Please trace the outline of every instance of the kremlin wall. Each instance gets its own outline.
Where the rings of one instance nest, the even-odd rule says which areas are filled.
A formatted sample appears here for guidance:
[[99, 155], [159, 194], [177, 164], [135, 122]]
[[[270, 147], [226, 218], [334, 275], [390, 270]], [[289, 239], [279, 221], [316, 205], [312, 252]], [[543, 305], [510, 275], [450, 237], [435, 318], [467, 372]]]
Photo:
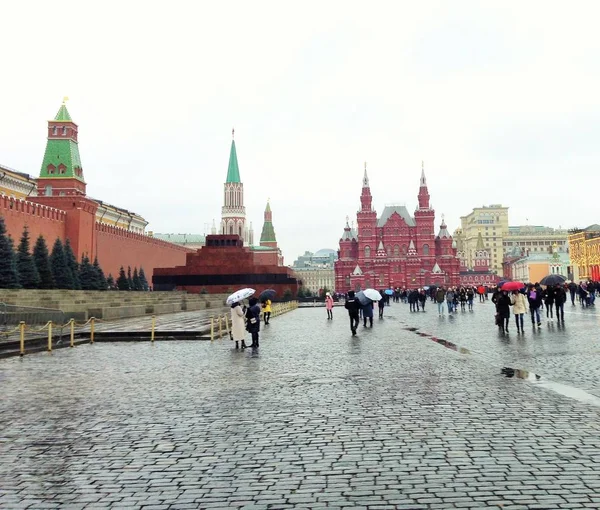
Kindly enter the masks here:
[[223, 292], [252, 284], [259, 292], [267, 288], [276, 288], [280, 297], [288, 290], [295, 296], [298, 289], [298, 282], [289, 268], [283, 266], [283, 257], [278, 247], [272, 222], [272, 213], [268, 202], [264, 215], [264, 223], [259, 246], [253, 246], [252, 226], [246, 224], [243, 185], [240, 178], [235, 143], [232, 139], [227, 178], [224, 187], [224, 203], [219, 233], [213, 228], [212, 235], [207, 237], [207, 246], [197, 250], [157, 239], [144, 233], [147, 222], [139, 215], [88, 196], [78, 146], [78, 129], [63, 102], [53, 121], [48, 121], [47, 143], [38, 179], [0, 165], [0, 215], [4, 218], [8, 234], [17, 242], [26, 226], [33, 241], [42, 234], [50, 249], [57, 237], [64, 242], [68, 239], [78, 260], [85, 254], [92, 260], [97, 256], [104, 273], [117, 277], [121, 266], [143, 267], [148, 279], [156, 285], [155, 290], [186, 290], [190, 292]]

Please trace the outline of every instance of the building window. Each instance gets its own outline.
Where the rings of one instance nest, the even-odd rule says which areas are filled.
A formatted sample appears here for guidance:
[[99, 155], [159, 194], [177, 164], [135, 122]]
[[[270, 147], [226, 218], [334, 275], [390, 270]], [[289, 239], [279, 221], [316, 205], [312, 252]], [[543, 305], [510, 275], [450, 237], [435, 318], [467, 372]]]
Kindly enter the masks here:
[[63, 126], [62, 133], [63, 136], [66, 136], [67, 132], [67, 130], [66, 126]]
[[428, 244], [424, 244], [422, 248], [422, 254], [425, 255], [429, 255], [429, 246]]
[[397, 244], [395, 245], [394, 246], [394, 250], [393, 252], [395, 257], [398, 257], [400, 254], [400, 249], [398, 244]]
[[366, 258], [370, 258], [371, 254], [371, 248], [368, 246], [366, 246], [364, 250], [365, 259]]
[[407, 254], [407, 245], [402, 245], [402, 254], [405, 255]]
[[52, 135], [55, 135], [53, 136], [57, 135], [57, 126], [53, 126], [52, 129]]
[[53, 192], [52, 190], [52, 186], [51, 185], [47, 185], [45, 188], [45, 196], [52, 196]]

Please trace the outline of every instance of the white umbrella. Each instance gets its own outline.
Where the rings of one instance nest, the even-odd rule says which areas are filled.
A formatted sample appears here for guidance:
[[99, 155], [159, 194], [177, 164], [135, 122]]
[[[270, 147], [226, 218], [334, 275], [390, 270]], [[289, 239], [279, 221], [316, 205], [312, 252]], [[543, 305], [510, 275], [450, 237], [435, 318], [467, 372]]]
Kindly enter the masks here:
[[239, 290], [235, 292], [227, 298], [226, 303], [230, 305], [235, 302], [239, 302], [251, 296], [255, 293], [255, 290], [250, 288], [245, 288]]
[[380, 301], [382, 298], [381, 294], [376, 290], [374, 289], [365, 289], [363, 292], [365, 296], [373, 301]]

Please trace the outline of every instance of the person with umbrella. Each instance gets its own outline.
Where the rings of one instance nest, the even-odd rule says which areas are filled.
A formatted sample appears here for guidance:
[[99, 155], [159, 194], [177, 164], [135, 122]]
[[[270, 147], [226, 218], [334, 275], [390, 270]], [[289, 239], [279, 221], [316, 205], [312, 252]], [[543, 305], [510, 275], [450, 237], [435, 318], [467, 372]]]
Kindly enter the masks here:
[[362, 306], [363, 322], [363, 326], [367, 328], [367, 320], [369, 320], [370, 327], [372, 328], [373, 326], [373, 321], [374, 303], [373, 301], [369, 299], [367, 303]]
[[275, 296], [276, 292], [271, 289], [267, 289], [260, 294], [259, 298], [262, 308], [264, 324], [268, 326], [272, 310], [271, 308], [272, 304], [272, 300]]
[[562, 322], [564, 325], [564, 305], [567, 299], [566, 292], [562, 284], [557, 284], [555, 291], [555, 303], [557, 319], [557, 322]]
[[527, 311], [527, 300], [524, 294], [522, 294], [518, 289], [512, 290], [511, 302], [513, 309], [514, 314], [518, 333], [524, 333], [524, 315]]
[[495, 302], [497, 311], [497, 323], [502, 333], [507, 333], [510, 331], [508, 329], [510, 317], [510, 307], [512, 303], [507, 291], [501, 289], [498, 294]]
[[252, 297], [249, 301], [249, 306], [246, 312], [246, 327], [247, 331], [251, 333], [252, 341], [251, 348], [259, 348], [260, 315], [261, 309], [258, 304], [258, 299]]
[[244, 349], [247, 347], [245, 343], [245, 330], [244, 311], [241, 306], [239, 302], [235, 302], [231, 304], [231, 338], [235, 343], [235, 348], [238, 349], [239, 347], [239, 343], [241, 340], [241, 348]]
[[353, 336], [356, 335], [356, 330], [358, 326], [359, 322], [359, 314], [360, 304], [358, 300], [356, 299], [354, 291], [349, 291], [348, 296], [345, 303], [345, 307], [348, 311], [350, 322], [351, 331]]
[[552, 287], [547, 287], [543, 294], [543, 298], [544, 304], [546, 308], [546, 316], [549, 321], [553, 321], [553, 311], [555, 296], [555, 289]]

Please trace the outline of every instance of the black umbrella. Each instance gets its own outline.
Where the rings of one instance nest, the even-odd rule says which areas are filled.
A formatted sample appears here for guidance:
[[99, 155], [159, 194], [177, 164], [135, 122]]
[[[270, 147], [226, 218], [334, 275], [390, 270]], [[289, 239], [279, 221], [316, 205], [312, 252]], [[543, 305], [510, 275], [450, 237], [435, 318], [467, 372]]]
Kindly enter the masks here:
[[565, 283], [566, 279], [566, 277], [559, 274], [552, 274], [545, 276], [540, 282], [541, 285], [550, 286], [560, 285]]
[[267, 300], [273, 300], [276, 294], [276, 291], [272, 289], [267, 289], [262, 292], [259, 296], [259, 302], [263, 302]]

